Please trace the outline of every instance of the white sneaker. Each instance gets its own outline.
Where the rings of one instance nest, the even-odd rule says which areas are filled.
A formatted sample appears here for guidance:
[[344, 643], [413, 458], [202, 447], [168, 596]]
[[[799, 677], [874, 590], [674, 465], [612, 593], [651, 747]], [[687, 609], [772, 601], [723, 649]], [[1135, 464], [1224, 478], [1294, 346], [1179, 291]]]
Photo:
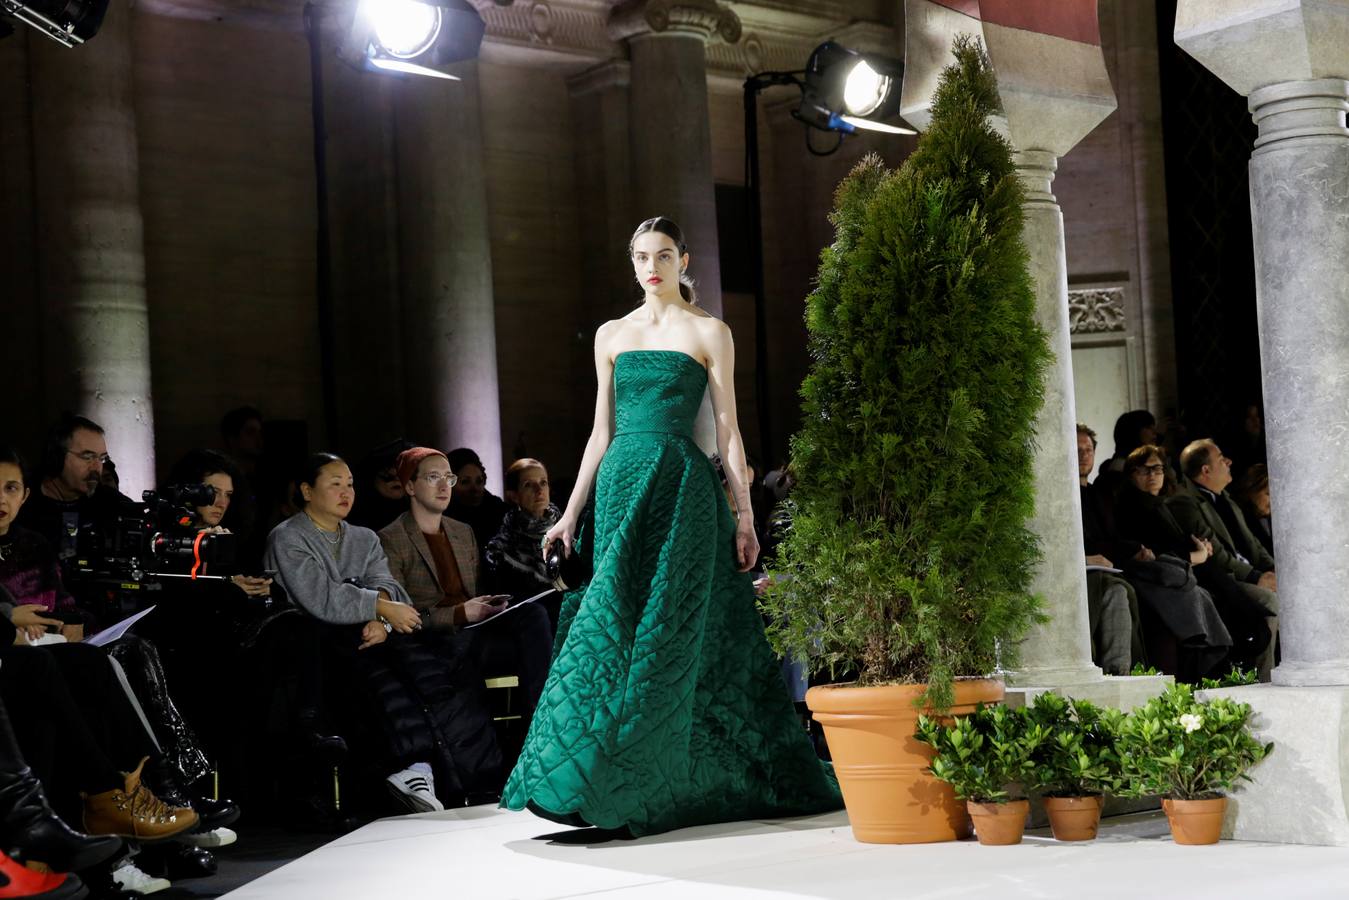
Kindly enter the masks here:
[[230, 845], [237, 841], [237, 833], [230, 828], [220, 827], [208, 832], [182, 835], [178, 839], [183, 843], [200, 848], [217, 848]]
[[121, 889], [141, 894], [152, 894], [169, 888], [172, 884], [165, 878], [153, 878], [139, 868], [129, 860], [112, 872], [112, 879]]
[[406, 769], [386, 777], [391, 794], [412, 812], [422, 812], [443, 811], [444, 807], [435, 794], [433, 776], [411, 769]]

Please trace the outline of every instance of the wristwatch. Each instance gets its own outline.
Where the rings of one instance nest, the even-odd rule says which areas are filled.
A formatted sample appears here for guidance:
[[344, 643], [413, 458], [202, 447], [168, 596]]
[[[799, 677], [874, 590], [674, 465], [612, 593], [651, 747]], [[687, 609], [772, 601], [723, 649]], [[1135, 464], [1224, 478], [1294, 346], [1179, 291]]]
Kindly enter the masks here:
[[392, 632], [392, 626], [388, 620], [385, 617], [381, 616], [377, 619], [382, 625], [387, 635]]

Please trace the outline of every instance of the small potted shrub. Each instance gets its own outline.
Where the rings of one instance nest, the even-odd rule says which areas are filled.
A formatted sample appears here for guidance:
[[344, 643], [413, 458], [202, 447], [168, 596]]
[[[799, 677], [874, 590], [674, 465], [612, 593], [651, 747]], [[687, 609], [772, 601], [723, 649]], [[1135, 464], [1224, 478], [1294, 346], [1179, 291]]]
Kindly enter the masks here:
[[1042, 797], [1054, 837], [1061, 841], [1091, 840], [1096, 837], [1105, 793], [1119, 793], [1122, 786], [1122, 762], [1117, 747], [1118, 734], [1124, 717], [1119, 710], [1100, 707], [1086, 700], [1070, 700], [1052, 692], [1039, 695], [1026, 710], [1030, 724], [1042, 730], [1044, 735], [1032, 757], [1032, 782]]
[[1198, 701], [1189, 685], [1177, 684], [1125, 717], [1118, 741], [1129, 795], [1161, 794], [1174, 840], [1181, 844], [1211, 844], [1219, 841], [1227, 800], [1226, 796], [1243, 780], [1250, 780], [1246, 772], [1272, 752], [1273, 744], [1260, 744], [1247, 728], [1252, 707], [1226, 698]]
[[927, 716], [919, 716], [916, 739], [933, 747], [934, 757], [928, 770], [933, 776], [951, 785], [957, 797], [964, 800], [981, 844], [990, 845], [1020, 844], [1029, 808], [1028, 800], [1014, 794], [1033, 772], [1032, 755], [1046, 735], [1042, 729], [1030, 726], [1025, 710], [981, 705], [971, 714], [956, 718], [948, 724]]

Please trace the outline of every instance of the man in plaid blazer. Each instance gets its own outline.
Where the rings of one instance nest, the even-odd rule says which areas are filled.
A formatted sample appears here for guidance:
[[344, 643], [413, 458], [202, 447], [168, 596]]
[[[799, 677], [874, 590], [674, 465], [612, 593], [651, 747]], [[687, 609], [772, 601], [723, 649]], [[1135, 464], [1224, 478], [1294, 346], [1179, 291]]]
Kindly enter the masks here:
[[431, 628], [456, 629], [472, 625], [470, 644], [488, 675], [517, 674], [527, 710], [531, 712], [543, 688], [550, 660], [552, 641], [551, 627], [546, 609], [534, 603], [514, 609], [496, 621], [488, 622], [507, 610], [507, 596], [478, 596], [479, 558], [474, 534], [468, 526], [444, 516], [455, 480], [446, 456], [439, 450], [417, 446], [401, 453], [397, 462], [397, 472], [410, 501], [410, 509], [378, 533], [393, 575], [404, 587], [425, 621]]

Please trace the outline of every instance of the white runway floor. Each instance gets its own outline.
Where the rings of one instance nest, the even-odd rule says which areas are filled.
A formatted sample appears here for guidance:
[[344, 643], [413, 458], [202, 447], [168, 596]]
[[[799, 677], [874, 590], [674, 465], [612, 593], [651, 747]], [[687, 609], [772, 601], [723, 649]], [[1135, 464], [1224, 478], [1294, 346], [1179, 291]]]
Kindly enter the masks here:
[[1213, 847], [1183, 847], [1171, 843], [1160, 812], [1107, 821], [1094, 844], [1058, 844], [1043, 830], [1031, 831], [1019, 847], [981, 847], [975, 841], [904, 847], [859, 844], [853, 840], [843, 813], [800, 819], [707, 826], [637, 840], [595, 844], [561, 842], [583, 834], [523, 814], [482, 807], [380, 820], [335, 841], [226, 896], [240, 900], [315, 898], [319, 900], [421, 900], [560, 900], [564, 898], [695, 900], [795, 898], [1018, 898], [1090, 900], [1097, 898], [1200, 898], [1296, 900], [1349, 897], [1349, 849], [1225, 841]]

